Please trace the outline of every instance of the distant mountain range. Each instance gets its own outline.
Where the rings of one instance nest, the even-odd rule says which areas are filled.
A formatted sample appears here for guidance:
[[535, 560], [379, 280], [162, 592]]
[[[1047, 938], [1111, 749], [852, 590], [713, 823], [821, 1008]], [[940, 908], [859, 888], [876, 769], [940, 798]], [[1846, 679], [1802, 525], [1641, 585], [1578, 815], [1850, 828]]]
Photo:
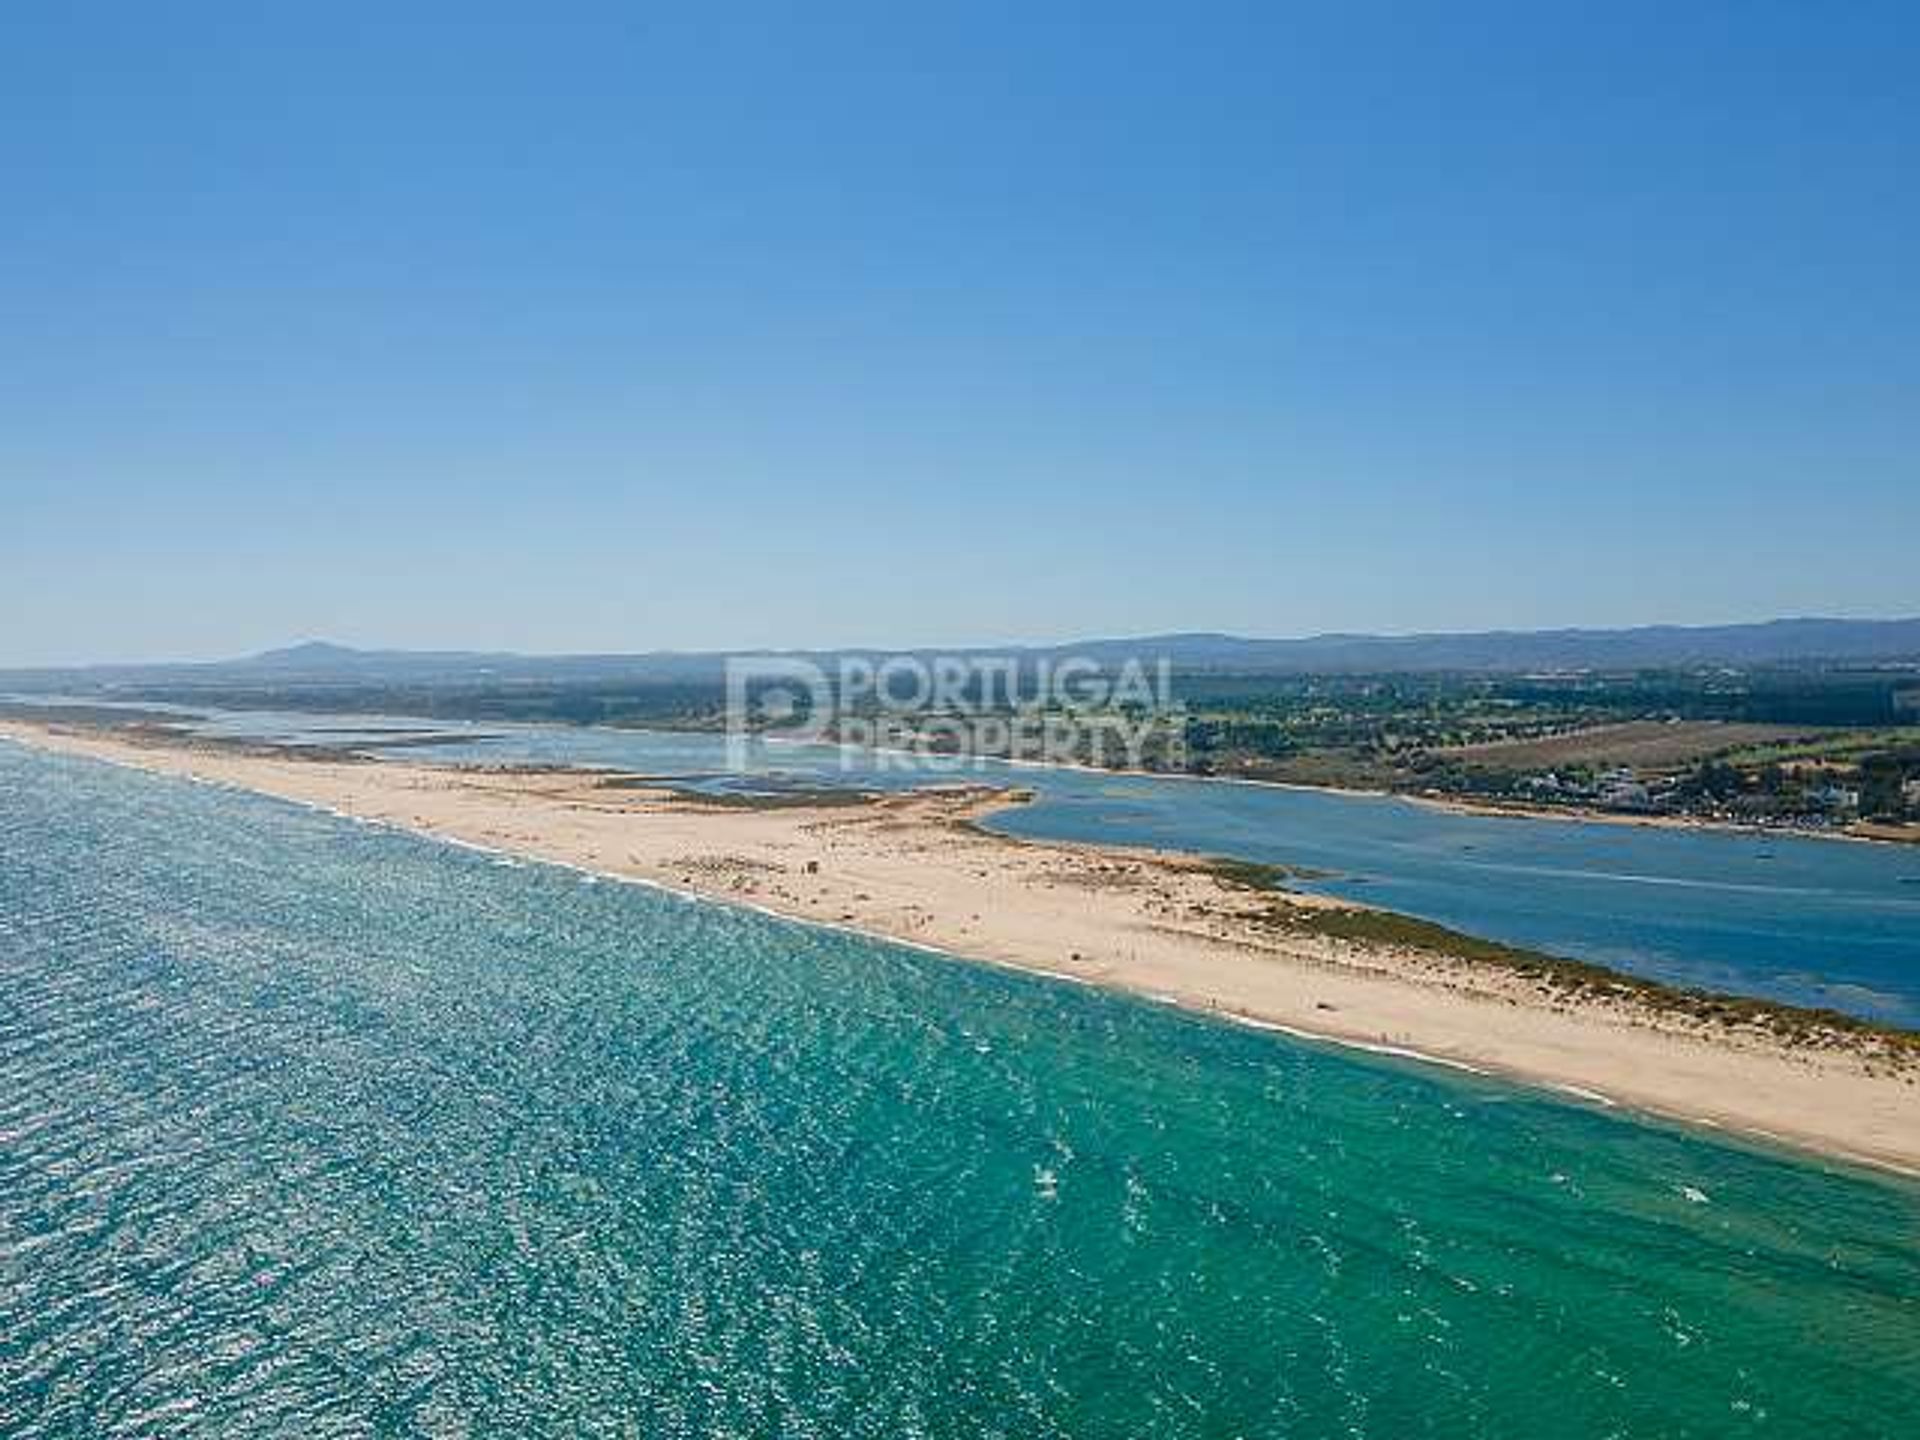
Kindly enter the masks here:
[[1312, 673], [1326, 672], [1600, 670], [1706, 665], [1761, 665], [1823, 660], [1852, 662], [1920, 659], [1920, 619], [1870, 620], [1799, 618], [1712, 627], [1654, 626], [1623, 629], [1576, 629], [1396, 635], [1330, 634], [1298, 639], [1254, 639], [1220, 635], [1173, 635], [1133, 641], [1103, 642], [1075, 648], [1097, 654], [1110, 647], [1169, 654], [1180, 667]]
[[[972, 647], [936, 653], [1021, 656], [1033, 659], [1085, 656], [1107, 664], [1165, 658], [1178, 670], [1230, 673], [1513, 672], [1814, 663], [1920, 662], [1920, 618], [1888, 620], [1798, 618], [1740, 625], [1385, 635], [1331, 634], [1285, 640], [1196, 633], [1093, 640], [1052, 646]], [[196, 686], [549, 683], [631, 680], [695, 682], [718, 679], [729, 652], [648, 652], [628, 654], [528, 655], [505, 652], [371, 650], [311, 641], [231, 661], [191, 664], [93, 666], [62, 670], [0, 671], [0, 687], [41, 689], [139, 685]], [[782, 652], [828, 662], [843, 655], [895, 653], [854, 649]]]

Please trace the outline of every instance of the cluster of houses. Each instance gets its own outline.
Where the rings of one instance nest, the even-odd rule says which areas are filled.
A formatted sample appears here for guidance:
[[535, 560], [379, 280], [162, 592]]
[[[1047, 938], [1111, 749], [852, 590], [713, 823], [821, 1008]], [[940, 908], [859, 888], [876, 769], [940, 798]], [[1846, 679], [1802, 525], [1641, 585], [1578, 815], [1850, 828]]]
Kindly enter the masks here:
[[[1683, 796], [1677, 776], [1644, 781], [1631, 767], [1620, 767], [1587, 779], [1551, 772], [1525, 777], [1520, 789], [1543, 801], [1586, 806], [1625, 813], [1706, 813], [1755, 819], [1781, 816], [1781, 796], [1764, 792], [1724, 797], [1702, 807], [1697, 797]], [[1794, 808], [1794, 817], [1838, 822], [1858, 817], [1862, 796], [1857, 788], [1830, 781], [1801, 790]], [[1906, 785], [1908, 804], [1920, 804], [1920, 780]]]
[[1641, 781], [1632, 769], [1626, 767], [1606, 772], [1591, 780], [1562, 775], [1555, 771], [1525, 777], [1520, 783], [1521, 789], [1540, 799], [1561, 803], [1572, 803], [1628, 811], [1653, 811], [1659, 808], [1653, 791]]

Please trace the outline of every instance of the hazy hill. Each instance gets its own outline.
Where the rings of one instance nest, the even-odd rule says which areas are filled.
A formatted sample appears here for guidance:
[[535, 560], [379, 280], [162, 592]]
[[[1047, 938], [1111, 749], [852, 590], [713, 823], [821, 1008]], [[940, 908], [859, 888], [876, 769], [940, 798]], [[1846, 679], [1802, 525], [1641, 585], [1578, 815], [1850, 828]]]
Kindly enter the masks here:
[[[1018, 654], [1036, 659], [1083, 655], [1114, 665], [1127, 658], [1168, 659], [1176, 669], [1249, 673], [1326, 673], [1436, 671], [1622, 670], [1705, 665], [1753, 666], [1811, 662], [1920, 661], [1920, 618], [1889, 620], [1794, 618], [1752, 624], [1390, 635], [1335, 634], [1279, 639], [1191, 633], [1093, 640], [1052, 646], [976, 647], [939, 653]], [[721, 676], [727, 653], [658, 651], [627, 654], [525, 655], [506, 652], [370, 650], [313, 640], [231, 661], [197, 664], [98, 666], [64, 670], [0, 671], [0, 681], [13, 688], [44, 689], [122, 684], [539, 683], [612, 680], [707, 681]], [[782, 652], [823, 661], [872, 650]]]

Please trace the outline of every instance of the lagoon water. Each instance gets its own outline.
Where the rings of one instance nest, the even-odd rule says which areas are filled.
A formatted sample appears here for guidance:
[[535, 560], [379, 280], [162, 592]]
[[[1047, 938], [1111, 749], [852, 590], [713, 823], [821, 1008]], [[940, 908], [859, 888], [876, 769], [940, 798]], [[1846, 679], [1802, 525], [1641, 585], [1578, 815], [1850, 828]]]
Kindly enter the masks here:
[[[732, 773], [721, 736], [554, 726], [484, 726], [473, 741], [394, 751], [410, 761], [599, 765], [681, 778], [696, 786], [732, 788], [770, 783], [896, 786], [935, 780], [986, 780], [1032, 788], [1035, 802], [993, 822], [1007, 832], [1033, 837], [1148, 845], [1292, 865], [1325, 872], [1301, 884], [1441, 922], [1469, 933], [1584, 959], [1668, 981], [1830, 1008], [1920, 1028], [1920, 847], [1855, 843], [1826, 839], [1454, 814], [1395, 798], [999, 764], [928, 765], [819, 747], [767, 746], [756, 752], [757, 774]], [[436, 729], [423, 721], [235, 712], [214, 716], [207, 727], [218, 734], [329, 741], [392, 739], [368, 725]]]
[[488, 1434], [703, 1436], [1900, 1436], [1920, 1417], [1920, 1188], [1728, 1145], [1478, 1079], [1344, 1054], [1136, 1002], [367, 827], [289, 804], [0, 745], [0, 1432], [10, 1436]]

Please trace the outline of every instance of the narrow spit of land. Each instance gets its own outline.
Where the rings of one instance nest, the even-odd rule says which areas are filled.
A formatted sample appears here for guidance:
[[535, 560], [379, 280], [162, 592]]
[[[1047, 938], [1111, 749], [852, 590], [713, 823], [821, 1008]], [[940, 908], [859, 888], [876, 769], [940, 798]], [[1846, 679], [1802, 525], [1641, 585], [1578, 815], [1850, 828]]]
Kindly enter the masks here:
[[30, 745], [248, 789], [374, 821], [929, 947], [946, 953], [1109, 987], [1249, 1023], [1484, 1071], [1891, 1168], [1920, 1174], [1920, 1036], [1821, 1012], [1687, 992], [1457, 934], [1404, 916], [1285, 891], [1284, 870], [1142, 850], [1016, 840], [982, 830], [978, 821], [1020, 798], [1017, 792], [976, 787], [760, 805], [689, 796], [637, 777], [575, 771], [461, 769], [199, 740], [161, 728], [120, 729], [0, 720], [0, 733]]

